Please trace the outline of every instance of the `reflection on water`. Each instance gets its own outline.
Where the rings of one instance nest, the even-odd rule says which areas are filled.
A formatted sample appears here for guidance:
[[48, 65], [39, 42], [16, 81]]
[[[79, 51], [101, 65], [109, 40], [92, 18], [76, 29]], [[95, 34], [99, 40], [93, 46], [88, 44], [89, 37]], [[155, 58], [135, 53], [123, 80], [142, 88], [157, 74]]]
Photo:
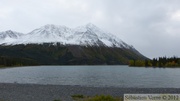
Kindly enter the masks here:
[[139, 67], [141, 68], [136, 68], [125, 66], [35, 66], [33, 67], [22, 67], [10, 68], [0, 69], [0, 82], [7, 83], [26, 83], [41, 84], [45, 84], [66, 85], [79, 85], [86, 86], [105, 87], [103, 86], [112, 87], [110, 86], [117, 87], [141, 87], [146, 88], [167, 87], [180, 88], [180, 69], [176, 68], [177, 69], [173, 69], [165, 68], [167, 69], [159, 68], [145, 68]]

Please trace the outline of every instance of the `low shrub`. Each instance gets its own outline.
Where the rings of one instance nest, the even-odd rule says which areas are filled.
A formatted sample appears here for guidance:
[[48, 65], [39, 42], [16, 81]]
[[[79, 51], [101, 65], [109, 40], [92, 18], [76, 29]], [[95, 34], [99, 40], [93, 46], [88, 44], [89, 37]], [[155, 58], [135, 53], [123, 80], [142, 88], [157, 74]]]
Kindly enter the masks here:
[[123, 98], [122, 97], [118, 98], [115, 98], [109, 95], [104, 96], [106, 95], [97, 95], [92, 97], [81, 95], [72, 95], [72, 98], [76, 101], [123, 101]]

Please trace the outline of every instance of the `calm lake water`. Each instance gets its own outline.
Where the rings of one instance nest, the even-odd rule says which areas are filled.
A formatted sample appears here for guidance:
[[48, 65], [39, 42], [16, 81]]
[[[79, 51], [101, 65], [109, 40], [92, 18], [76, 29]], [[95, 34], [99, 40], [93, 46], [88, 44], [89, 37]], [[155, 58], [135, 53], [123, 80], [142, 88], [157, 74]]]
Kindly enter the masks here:
[[180, 88], [180, 69], [178, 68], [173, 69], [167, 68], [149, 68], [121, 66], [35, 66], [29, 67], [22, 67], [8, 68], [4, 68], [0, 69], [0, 82], [3, 83], [21, 83], [25, 84], [29, 83], [36, 84], [45, 84], [66, 85], [79, 85], [83, 86], [102, 87], [129, 87], [150, 88], [155, 88], [159, 87], [162, 88], [167, 87]]

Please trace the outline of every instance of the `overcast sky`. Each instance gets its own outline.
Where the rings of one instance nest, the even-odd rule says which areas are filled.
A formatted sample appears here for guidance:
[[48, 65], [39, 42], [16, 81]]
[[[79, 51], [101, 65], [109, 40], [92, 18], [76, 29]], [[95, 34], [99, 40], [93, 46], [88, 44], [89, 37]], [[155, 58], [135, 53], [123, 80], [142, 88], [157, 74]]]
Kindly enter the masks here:
[[4, 31], [10, 29], [18, 32], [27, 33], [35, 29], [47, 24], [64, 25], [68, 27], [72, 28], [89, 23], [89, 22], [95, 24], [96, 26], [117, 36], [125, 42], [129, 44], [134, 46], [139, 52], [146, 56], [150, 58], [162, 56], [180, 56], [180, 0], [0, 0], [0, 31]]

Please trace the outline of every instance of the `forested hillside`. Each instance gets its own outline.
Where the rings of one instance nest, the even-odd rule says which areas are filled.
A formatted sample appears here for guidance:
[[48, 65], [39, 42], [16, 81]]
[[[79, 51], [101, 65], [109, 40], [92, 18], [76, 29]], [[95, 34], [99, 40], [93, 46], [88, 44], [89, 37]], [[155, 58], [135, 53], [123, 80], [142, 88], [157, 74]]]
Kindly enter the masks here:
[[121, 65], [128, 64], [129, 60], [132, 59], [146, 59], [146, 57], [145, 57], [135, 50], [131, 49], [112, 47], [106, 47], [88, 46], [68, 45], [65, 46], [58, 43], [54, 44], [55, 43], [46, 43], [42, 44], [32, 44], [22, 45], [4, 46], [0, 46], [0, 64], [1, 66], [26, 65], [102, 65], [100, 64], [109, 65]]

